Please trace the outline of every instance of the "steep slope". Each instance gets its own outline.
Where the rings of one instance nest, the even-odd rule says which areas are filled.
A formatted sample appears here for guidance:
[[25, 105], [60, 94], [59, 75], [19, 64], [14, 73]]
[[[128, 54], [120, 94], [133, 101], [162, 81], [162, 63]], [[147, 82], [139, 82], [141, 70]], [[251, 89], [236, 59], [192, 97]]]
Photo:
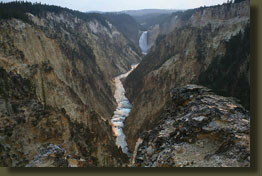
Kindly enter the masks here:
[[[17, 2], [15, 6], [22, 6], [18, 9], [29, 9], [28, 11], [18, 12], [26, 15], [26, 19], [22, 19], [18, 17], [14, 16], [17, 19], [0, 19], [0, 65], [7, 74], [17, 75], [23, 79], [28, 80], [36, 92], [33, 100], [38, 102], [42, 105], [44, 109], [54, 109], [59, 113], [53, 113], [58, 122], [68, 126], [61, 128], [51, 123], [50, 131], [60, 129], [64, 132], [68, 131], [69, 139], [62, 139], [55, 133], [47, 136], [44, 140], [27, 142], [27, 137], [23, 138], [18, 138], [18, 134], [26, 134], [28, 129], [38, 128], [39, 133], [32, 132], [31, 138], [38, 138], [38, 135], [44, 134], [39, 127], [49, 130], [48, 125], [36, 122], [31, 128], [31, 116], [27, 112], [22, 112], [21, 118], [28, 122], [28, 126], [22, 125], [7, 137], [5, 133], [1, 134], [1, 138], [11, 146], [8, 150], [16, 150], [16, 142], [22, 145], [29, 145], [33, 152], [24, 160], [28, 162], [37, 151], [49, 143], [60, 144], [67, 152], [74, 153], [78, 158], [83, 156], [94, 157], [97, 162], [92, 165], [97, 166], [116, 165], [121, 164], [121, 152], [116, 148], [109, 123], [111, 117], [116, 106], [115, 100], [113, 96], [114, 90], [113, 78], [118, 74], [126, 72], [131, 68], [131, 64], [136, 63], [140, 61], [138, 54], [132, 49], [127, 39], [110, 23], [99, 14], [86, 14], [58, 7], [39, 5], [32, 5], [29, 3], [21, 3]], [[18, 165], [14, 159], [9, 162], [4, 161], [6, 166], [23, 166], [26, 162]], [[14, 114], [4, 116], [5, 106], [1, 106], [2, 110], [0, 116], [3, 116], [9, 120], [17, 116]], [[70, 144], [70, 139], [77, 136], [77, 144], [72, 144], [73, 150]], [[22, 147], [19, 151], [21, 155], [26, 155], [26, 149]], [[26, 104], [24, 108], [31, 112], [30, 105]], [[46, 115], [44, 119], [52, 119], [53, 116]], [[67, 125], [72, 123], [75, 124], [76, 129]], [[61, 111], [66, 115], [66, 119], [61, 115]], [[6, 160], [10, 160], [11, 155], [8, 155]], [[4, 123], [3, 129], [9, 125]], [[7, 99], [7, 104], [12, 100]], [[12, 94], [9, 99], [13, 99]], [[8, 82], [6, 87], [10, 86]]]
[[130, 16], [126, 14], [114, 13], [104, 13], [103, 16], [115, 26], [125, 37], [131, 41], [130, 43], [133, 44], [130, 46], [137, 51], [139, 51], [138, 43], [139, 37], [140, 32], [142, 27], [135, 21], [135, 19]]
[[250, 8], [249, 4], [249, 0], [243, 0], [242, 2], [238, 3], [231, 3], [220, 5], [209, 7], [201, 7], [197, 9], [192, 9], [184, 11], [181, 11], [175, 12], [168, 16], [165, 20], [160, 23], [153, 26], [149, 29], [149, 41], [150, 45], [154, 45], [158, 37], [158, 36], [165, 35], [171, 32], [176, 28], [177, 28], [188, 25], [195, 27], [202, 27], [208, 25], [206, 24], [219, 25], [222, 21], [220, 20], [229, 20], [233, 18], [241, 17], [243, 18], [244, 17], [249, 18], [249, 14], [248, 12]]
[[145, 29], [151, 28], [150, 27], [160, 23], [164, 20], [170, 15], [168, 14], [146, 14], [148, 15], [139, 16], [135, 16], [134, 19], [141, 24], [141, 26]]
[[168, 17], [169, 17], [172, 12], [177, 11], [175, 10], [173, 11], [166, 11], [168, 12], [163, 11], [161, 14], [161, 12], [157, 13], [153, 11], [151, 13], [142, 15], [133, 15], [133, 17], [145, 30], [148, 29], [153, 26], [159, 24], [163, 23], [166, 19]]
[[[48, 150], [49, 145], [55, 145], [62, 150], [67, 159], [62, 162], [68, 164], [68, 166], [74, 165], [79, 166], [97, 166], [101, 165], [110, 166], [121, 164], [121, 154], [114, 146], [114, 140], [111, 134], [110, 126], [99, 117], [99, 115], [94, 112], [90, 113], [86, 118], [90, 118], [89, 125], [91, 129], [83, 123], [72, 121], [70, 116], [66, 113], [65, 109], [60, 109], [49, 106], [44, 106], [39, 100], [36, 94], [35, 88], [30, 80], [22, 78], [21, 75], [6, 72], [3, 68], [0, 68], [0, 115], [1, 120], [0, 125], [0, 134], [1, 138], [0, 149], [0, 165], [7, 167], [23, 167], [30, 162], [33, 166], [40, 166], [33, 159], [38, 157], [40, 150]], [[61, 162], [64, 158], [60, 158], [53, 164], [59, 164], [56, 166], [64, 166]], [[99, 156], [99, 147], [106, 151], [103, 156]], [[104, 148], [98, 145], [100, 143], [106, 145]], [[103, 157], [105, 163], [101, 164], [101, 157]], [[99, 134], [95, 129], [99, 127]], [[109, 141], [103, 143], [100, 142], [105, 140]], [[41, 165], [44, 166], [52, 166], [50, 165]], [[52, 151], [48, 154], [52, 155]]]
[[[199, 83], [215, 89], [216, 93], [227, 96], [234, 96], [240, 98], [243, 104], [248, 108], [249, 104], [249, 88], [248, 81], [249, 59], [250, 55], [249, 50], [249, 32], [250, 28], [249, 11], [249, 5], [246, 1], [238, 4], [228, 4], [212, 7], [195, 9], [184, 25], [179, 24], [168, 34], [159, 36], [156, 45], [152, 48], [150, 53], [146, 56], [137, 68], [126, 79], [124, 85], [126, 89], [128, 99], [132, 102], [133, 108], [129, 116], [126, 120], [125, 128], [125, 132], [130, 149], [133, 150], [137, 139], [140, 133], [151, 128], [152, 125], [166, 103], [171, 89], [175, 87], [182, 86], [191, 83]], [[184, 16], [179, 16], [176, 20], [181, 21]], [[190, 13], [185, 10], [185, 14]], [[214, 13], [212, 16], [206, 15]]]

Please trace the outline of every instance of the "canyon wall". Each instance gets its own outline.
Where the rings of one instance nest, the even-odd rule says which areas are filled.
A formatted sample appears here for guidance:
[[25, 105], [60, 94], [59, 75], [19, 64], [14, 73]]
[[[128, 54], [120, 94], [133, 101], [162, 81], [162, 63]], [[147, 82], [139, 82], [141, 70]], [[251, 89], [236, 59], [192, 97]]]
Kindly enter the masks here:
[[141, 31], [142, 26], [132, 17], [126, 14], [118, 13], [106, 13], [102, 15], [111, 22], [117, 29], [120, 32], [130, 41], [130, 45], [132, 48], [133, 49], [139, 53], [140, 51], [139, 47], [139, 43], [138, 43]]
[[233, 18], [237, 18], [240, 17], [243, 19], [244, 17], [249, 18], [249, 13], [250, 9], [249, 0], [245, 0], [240, 3], [236, 3], [220, 5], [208, 7], [201, 7], [197, 9], [193, 9], [182, 11], [175, 12], [173, 13], [169, 16], [165, 18], [165, 20], [160, 23], [153, 26], [149, 29], [149, 43], [150, 45], [154, 45], [158, 37], [162, 35], [165, 35], [171, 32], [176, 28], [180, 28], [180, 27], [189, 25], [195, 27], [203, 27], [207, 25], [207, 24], [211, 24], [215, 26], [219, 26], [225, 20], [229, 20]]
[[[243, 2], [235, 4], [227, 4], [205, 8], [201, 8], [183, 12], [174, 18], [177, 22], [168, 27], [169, 31], [161, 26], [155, 27], [159, 33], [155, 44], [139, 65], [127, 78], [124, 83], [127, 95], [133, 106], [131, 113], [125, 122], [125, 131], [130, 150], [134, 150], [136, 141], [142, 132], [153, 128], [156, 120], [165, 107], [167, 101], [172, 88], [185, 85], [191, 83], [201, 84], [213, 89], [220, 95], [237, 97], [246, 108], [249, 109], [249, 89], [248, 76], [250, 52], [249, 48], [250, 16], [248, 0]], [[160, 35], [161, 32], [166, 34]]]
[[[1, 117], [11, 122], [1, 124], [1, 129], [7, 129], [11, 131], [8, 135], [5, 131], [1, 131], [1, 145], [3, 149], [0, 156], [5, 155], [5, 150], [14, 151], [12, 156], [2, 157], [1, 162], [3, 166], [25, 166], [40, 149], [49, 144], [59, 145], [63, 147], [68, 155], [89, 161], [86, 165], [96, 166], [117, 165], [121, 164], [123, 156], [115, 145], [109, 122], [116, 106], [113, 94], [114, 90], [113, 78], [118, 74], [126, 72], [131, 68], [131, 64], [138, 63], [140, 59], [139, 55], [133, 50], [128, 41], [112, 24], [98, 14], [84, 14], [78, 16], [70, 10], [62, 10], [58, 12], [46, 11], [42, 14], [34, 15], [28, 12], [29, 22], [13, 19], [0, 19], [0, 64], [3, 74], [25, 80], [30, 88], [30, 97], [23, 93], [22, 83], [13, 79], [13, 93], [8, 93], [11, 82], [4, 80], [1, 86]], [[16, 123], [13, 119], [16, 115], [15, 111], [17, 111], [23, 123]], [[15, 160], [23, 155], [20, 164]], [[33, 114], [39, 111], [40, 119]], [[36, 109], [32, 109], [34, 104], [36, 102]], [[25, 97], [15, 96], [21, 94]], [[23, 101], [28, 102], [23, 105]]]

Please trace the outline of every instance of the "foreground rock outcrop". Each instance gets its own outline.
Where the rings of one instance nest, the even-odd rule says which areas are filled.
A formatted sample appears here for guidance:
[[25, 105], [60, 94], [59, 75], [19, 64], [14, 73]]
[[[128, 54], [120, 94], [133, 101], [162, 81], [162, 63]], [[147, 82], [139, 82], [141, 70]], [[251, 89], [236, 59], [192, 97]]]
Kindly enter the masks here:
[[196, 85], [187, 85], [187, 86], [173, 89], [171, 95], [170, 100], [163, 111], [158, 117], [152, 130], [141, 133], [137, 142], [134, 154], [131, 162], [131, 166], [146, 167], [246, 167], [250, 166], [250, 116], [248, 111], [233, 98], [228, 98], [216, 95], [208, 88]]
[[40, 150], [39, 154], [36, 155], [33, 160], [30, 161], [29, 164], [26, 165], [26, 167], [87, 167], [86, 162], [84, 159], [75, 159], [73, 158], [69, 155], [66, 156], [65, 154], [65, 150], [62, 148], [56, 145], [51, 144], [48, 146]]

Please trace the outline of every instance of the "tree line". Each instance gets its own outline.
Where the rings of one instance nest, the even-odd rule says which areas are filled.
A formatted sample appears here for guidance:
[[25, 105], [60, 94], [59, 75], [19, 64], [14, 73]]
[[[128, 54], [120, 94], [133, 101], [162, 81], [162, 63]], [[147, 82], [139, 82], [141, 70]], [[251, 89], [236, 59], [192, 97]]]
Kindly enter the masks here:
[[96, 13], [85, 13], [78, 11], [53, 5], [50, 5], [38, 3], [34, 3], [22, 1], [16, 1], [12, 2], [4, 3], [6, 2], [0, 2], [0, 19], [9, 19], [14, 18], [19, 19], [25, 21], [23, 22], [31, 23], [30, 19], [26, 13], [30, 13], [34, 15], [39, 17], [43, 16], [48, 12], [56, 13], [57, 14], [62, 12], [66, 12], [70, 13], [75, 16], [76, 16], [81, 19], [87, 21], [94, 19], [98, 21], [103, 25], [108, 28], [109, 28], [105, 18], [101, 15]]

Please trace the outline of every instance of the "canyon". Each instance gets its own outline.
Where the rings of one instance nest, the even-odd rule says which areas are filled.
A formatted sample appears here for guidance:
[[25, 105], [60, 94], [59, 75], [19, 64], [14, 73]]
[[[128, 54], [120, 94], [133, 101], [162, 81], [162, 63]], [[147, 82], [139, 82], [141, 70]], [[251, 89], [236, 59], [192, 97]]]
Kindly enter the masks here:
[[[164, 110], [168, 101], [170, 101], [170, 93], [172, 88], [184, 86], [188, 84], [199, 84], [207, 87], [213, 89], [215, 93], [225, 96], [230, 96], [238, 98], [245, 107], [249, 110], [249, 89], [248, 76], [250, 52], [249, 35], [250, 37], [250, 12], [248, 6], [249, 1], [245, 1], [235, 4], [227, 4], [218, 6], [195, 9], [191, 11], [177, 14], [176, 12], [168, 20], [175, 20], [179, 24], [174, 28], [170, 24], [170, 33], [163, 35], [159, 32], [155, 33], [149, 30], [148, 37], [149, 45], [153, 46], [139, 65], [127, 78], [124, 83], [127, 97], [133, 106], [129, 116], [126, 120], [125, 131], [127, 138], [127, 142], [131, 151], [133, 151], [140, 134], [153, 128], [162, 111]], [[158, 35], [155, 44], [150, 43], [150, 36]], [[187, 20], [181, 23], [186, 16]], [[167, 32], [165, 27], [162, 32]]]
[[[27, 13], [30, 23], [17, 19], [1, 20], [0, 25], [1, 36], [0, 65], [13, 82], [14, 86], [20, 87], [19, 81], [13, 80], [12, 75], [20, 77], [27, 82], [27, 89], [31, 89], [32, 98], [27, 101], [35, 101], [40, 104], [38, 117], [27, 112], [37, 111], [38, 105], [34, 111], [32, 105], [22, 103], [23, 98], [14, 96], [10, 89], [9, 78], [2, 77], [1, 95], [1, 114], [2, 118], [8, 121], [1, 120], [1, 132], [3, 136], [1, 144], [1, 155], [9, 155], [0, 160], [3, 166], [23, 166], [37, 154], [39, 150], [50, 144], [62, 146], [68, 155], [90, 161], [94, 166], [121, 165], [122, 152], [116, 147], [112, 133], [110, 121], [117, 104], [113, 96], [115, 89], [112, 79], [116, 76], [129, 70], [132, 64], [140, 62], [141, 58], [129, 45], [128, 41], [114, 26], [99, 15], [92, 15], [78, 16], [69, 11], [58, 8], [61, 12], [57, 14], [55, 12], [49, 11], [42, 15]], [[20, 114], [26, 122], [18, 125], [15, 121], [10, 122], [11, 118], [16, 118]], [[57, 119], [57, 123], [52, 122], [52, 115], [43, 115], [48, 111]], [[4, 134], [7, 129], [11, 130], [13, 135], [8, 137]], [[24, 94], [22, 88], [13, 94]], [[18, 165], [15, 158], [20, 158]], [[63, 119], [59, 114], [65, 114]], [[15, 112], [13, 106], [17, 107]]]
[[[37, 4], [13, 2], [0, 5], [0, 142], [0, 166], [11, 167], [211, 167], [250, 167], [250, 134], [249, 95], [250, 91], [248, 79], [250, 52], [250, 23], [249, 0], [182, 11], [159, 12], [152, 18], [140, 19], [126, 13], [84, 13], [60, 7]], [[15, 8], [21, 14], [10, 18], [10, 14]]]

